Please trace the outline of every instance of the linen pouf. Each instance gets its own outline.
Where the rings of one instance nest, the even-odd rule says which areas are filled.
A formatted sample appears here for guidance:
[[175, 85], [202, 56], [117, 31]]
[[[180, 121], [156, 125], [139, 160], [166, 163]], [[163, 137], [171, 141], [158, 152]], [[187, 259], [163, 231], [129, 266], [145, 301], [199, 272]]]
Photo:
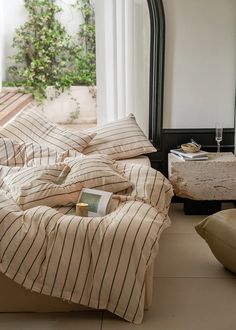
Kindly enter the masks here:
[[205, 239], [215, 257], [229, 270], [236, 273], [236, 209], [229, 209], [221, 211], [209, 216], [198, 224], [195, 228], [198, 233], [201, 237]]

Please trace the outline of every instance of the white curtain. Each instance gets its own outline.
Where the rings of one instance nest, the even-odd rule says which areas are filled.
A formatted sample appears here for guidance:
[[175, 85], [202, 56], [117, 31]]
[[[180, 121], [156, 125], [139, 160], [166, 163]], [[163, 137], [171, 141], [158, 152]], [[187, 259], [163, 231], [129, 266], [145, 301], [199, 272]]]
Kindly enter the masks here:
[[0, 92], [2, 87], [3, 71], [3, 49], [4, 45], [3, 28], [3, 10], [1, 0], [0, 3]]
[[96, 0], [96, 33], [97, 55], [97, 116], [99, 124], [121, 118], [132, 112], [134, 113], [139, 124], [146, 133], [148, 133], [148, 118], [149, 52], [149, 16], [147, 4], [145, 0]]

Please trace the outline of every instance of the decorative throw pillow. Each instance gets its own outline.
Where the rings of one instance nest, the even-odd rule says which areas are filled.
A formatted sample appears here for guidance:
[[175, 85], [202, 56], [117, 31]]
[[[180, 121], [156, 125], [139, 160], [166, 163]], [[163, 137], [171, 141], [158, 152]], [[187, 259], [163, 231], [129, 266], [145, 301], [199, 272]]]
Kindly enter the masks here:
[[4, 127], [0, 129], [0, 136], [9, 138], [16, 141], [21, 142], [29, 142], [39, 144], [53, 149], [59, 152], [69, 150], [75, 150], [81, 152], [89, 143], [95, 135], [95, 133], [90, 134], [85, 132], [80, 131], [76, 132], [67, 130], [59, 127], [53, 123], [48, 121], [48, 119], [44, 116], [42, 112], [38, 107], [34, 107], [23, 111], [9, 122]]
[[12, 197], [19, 205], [23, 210], [40, 205], [44, 205], [52, 207], [62, 205], [74, 204], [77, 202], [80, 192], [83, 187], [90, 188], [96, 188], [102, 190], [113, 192], [121, 191], [129, 187], [132, 184], [118, 171], [114, 162], [101, 155], [95, 155], [82, 158], [76, 158], [72, 160], [69, 158], [67, 163], [63, 163], [47, 166], [40, 166], [28, 168], [5, 177], [4, 181], [7, 186]]
[[83, 132], [90, 133], [96, 133], [95, 137], [83, 151], [83, 153], [87, 155], [94, 154], [105, 154], [109, 155], [113, 159], [122, 159], [135, 157], [142, 154], [145, 154], [157, 151], [150, 142], [140, 128], [137, 123], [134, 116], [132, 114], [127, 117], [104, 125], [96, 128], [86, 130]]
[[218, 212], [208, 217], [202, 221], [195, 227], [197, 232], [201, 237], [205, 239], [215, 257], [228, 269], [236, 273], [236, 209], [229, 209], [222, 211]]
[[128, 179], [123, 176], [123, 172], [118, 170], [118, 164], [107, 156], [105, 155], [90, 155], [82, 158], [70, 159], [64, 161], [70, 166], [71, 170], [64, 182], [70, 184], [75, 182], [83, 184], [83, 187], [88, 188], [92, 188], [111, 192], [115, 193], [126, 189], [132, 185], [128, 180]]

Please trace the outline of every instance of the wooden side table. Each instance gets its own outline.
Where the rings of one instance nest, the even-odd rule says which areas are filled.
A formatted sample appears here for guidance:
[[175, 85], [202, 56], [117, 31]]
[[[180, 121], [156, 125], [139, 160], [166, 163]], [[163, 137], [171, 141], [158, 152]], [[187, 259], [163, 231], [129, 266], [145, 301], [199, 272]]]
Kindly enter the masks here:
[[[207, 205], [213, 204], [218, 205], [214, 201], [232, 201], [236, 200], [236, 157], [230, 152], [223, 153], [209, 153], [209, 159], [204, 161], [185, 161], [180, 159], [179, 157], [172, 154], [168, 154], [168, 161], [169, 179], [173, 186], [176, 195], [185, 199], [185, 209], [186, 213], [190, 214], [194, 204], [190, 202], [190, 210], [187, 210], [188, 206], [186, 201], [213, 201]], [[207, 206], [205, 210], [203, 206], [201, 211], [199, 208], [199, 212], [193, 211], [193, 214], [199, 213], [209, 214], [219, 210], [221, 206], [216, 207], [216, 209], [212, 210]]]

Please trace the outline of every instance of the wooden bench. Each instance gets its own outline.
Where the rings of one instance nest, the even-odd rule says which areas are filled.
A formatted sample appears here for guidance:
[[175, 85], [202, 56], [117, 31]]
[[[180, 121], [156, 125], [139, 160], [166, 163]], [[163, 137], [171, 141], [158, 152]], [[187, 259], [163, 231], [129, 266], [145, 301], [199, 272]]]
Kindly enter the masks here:
[[0, 92], [0, 126], [2, 126], [6, 123], [20, 111], [25, 107], [31, 102], [33, 101], [33, 98], [31, 94], [25, 94], [19, 93], [16, 91], [4, 91]]

